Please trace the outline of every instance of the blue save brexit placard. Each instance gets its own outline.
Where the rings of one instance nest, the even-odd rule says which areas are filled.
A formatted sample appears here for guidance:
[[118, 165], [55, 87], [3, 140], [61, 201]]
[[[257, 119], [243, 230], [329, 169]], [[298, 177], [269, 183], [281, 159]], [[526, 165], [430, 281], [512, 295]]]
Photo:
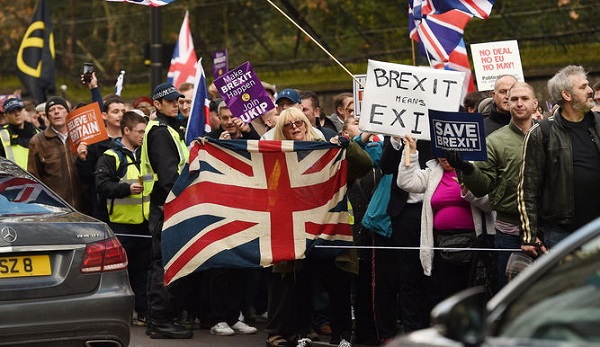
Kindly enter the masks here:
[[429, 110], [430, 131], [432, 148], [432, 152], [435, 157], [445, 157], [448, 150], [454, 150], [460, 152], [462, 160], [479, 161], [487, 161], [487, 154], [482, 113], [446, 112]]

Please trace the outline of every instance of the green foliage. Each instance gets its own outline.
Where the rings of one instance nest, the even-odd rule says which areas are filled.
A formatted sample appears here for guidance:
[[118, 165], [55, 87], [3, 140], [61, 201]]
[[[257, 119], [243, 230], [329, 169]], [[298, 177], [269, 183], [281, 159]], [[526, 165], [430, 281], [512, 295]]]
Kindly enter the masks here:
[[[211, 52], [225, 48], [229, 51], [231, 68], [249, 60], [261, 78], [277, 85], [310, 89], [318, 91], [347, 89], [351, 87], [351, 78], [305, 35], [265, 0], [179, 0], [161, 8], [161, 31], [163, 43], [171, 46], [176, 41], [185, 11], [190, 10], [190, 22], [197, 55], [203, 58], [204, 69], [210, 77], [211, 65]], [[149, 7], [108, 1], [50, 0], [56, 45], [57, 87], [64, 83], [75, 100], [88, 98], [87, 92], [78, 82], [79, 71], [84, 61], [93, 61], [101, 84], [109, 93], [120, 70], [126, 70], [124, 94], [132, 97], [149, 94], [149, 70], [147, 66], [150, 19]], [[503, 40], [518, 40], [526, 76], [547, 76], [566, 64], [581, 64], [591, 71], [600, 71], [600, 60], [595, 52], [600, 40], [600, 27], [596, 24], [600, 15], [600, 1], [566, 0], [496, 0], [492, 14], [488, 20], [472, 19], [465, 31], [466, 44]], [[353, 73], [364, 73], [367, 59], [398, 62], [412, 65], [412, 51], [408, 33], [407, 1], [389, 0], [360, 1], [348, 0], [271, 0], [307, 30]], [[0, 79], [0, 92], [9, 92], [21, 86], [16, 77], [15, 58], [24, 32], [30, 22], [33, 9], [38, 0], [1, 1], [0, 28], [5, 35], [0, 39], [0, 68], [4, 75]], [[164, 57], [169, 61], [170, 51]]]

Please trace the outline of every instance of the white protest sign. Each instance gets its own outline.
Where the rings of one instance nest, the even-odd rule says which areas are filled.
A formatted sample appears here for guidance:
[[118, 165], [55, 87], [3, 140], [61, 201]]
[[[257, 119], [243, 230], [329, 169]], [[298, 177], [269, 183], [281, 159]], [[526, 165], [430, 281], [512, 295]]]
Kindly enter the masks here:
[[419, 67], [368, 60], [367, 78], [363, 98], [359, 126], [360, 130], [373, 133], [403, 136], [409, 133], [413, 138], [430, 140], [430, 135], [428, 113], [429, 109], [453, 112], [458, 111], [462, 98], [463, 85], [465, 77], [464, 72], [433, 69], [428, 67]]
[[478, 90], [482, 91], [487, 90], [493, 90], [496, 79], [500, 76], [505, 75], [512, 75], [519, 81], [524, 82], [524, 77], [517, 40], [509, 40], [507, 41], [500, 41], [476, 44], [470, 44]]
[[353, 75], [354, 79], [353, 80], [353, 86], [354, 108], [354, 117], [359, 118], [361, 114], [363, 94], [364, 92], [364, 87], [366, 83], [366, 74], [360, 74], [358, 75]]

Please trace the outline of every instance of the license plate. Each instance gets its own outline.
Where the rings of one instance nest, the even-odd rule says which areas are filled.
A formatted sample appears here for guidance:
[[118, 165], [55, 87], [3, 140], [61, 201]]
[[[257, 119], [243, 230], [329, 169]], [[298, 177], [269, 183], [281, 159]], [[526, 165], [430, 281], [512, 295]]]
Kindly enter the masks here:
[[48, 255], [34, 255], [30, 256], [0, 257], [0, 278], [25, 277], [51, 275], [51, 269], [49, 257]]

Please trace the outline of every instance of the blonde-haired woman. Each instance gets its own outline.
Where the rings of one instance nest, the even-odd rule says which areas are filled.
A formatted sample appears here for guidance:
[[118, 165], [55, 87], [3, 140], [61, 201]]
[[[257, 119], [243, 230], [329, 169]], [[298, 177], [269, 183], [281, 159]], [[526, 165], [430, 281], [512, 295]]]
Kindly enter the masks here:
[[[291, 346], [306, 347], [311, 345], [311, 341], [308, 337], [311, 325], [312, 305], [311, 296], [315, 282], [320, 282], [328, 293], [330, 300], [332, 336], [330, 343], [340, 346], [350, 346], [352, 331], [350, 292], [351, 282], [358, 266], [358, 261], [355, 250], [343, 252], [334, 258], [326, 258], [308, 257], [302, 260], [283, 262], [275, 265], [269, 281], [269, 294], [268, 321], [265, 329], [268, 334], [266, 343], [267, 347], [287, 347]], [[274, 140], [315, 141], [323, 141], [322, 137], [318, 135], [308, 119], [300, 109], [289, 108], [282, 111], [277, 122], [274, 136]], [[350, 141], [346, 154], [348, 183], [363, 175], [372, 168], [372, 161], [366, 152], [355, 141]]]
[[288, 140], [311, 141], [322, 139], [315, 131], [315, 129], [302, 111], [297, 108], [289, 108], [282, 111], [277, 121], [275, 129], [274, 140]]

